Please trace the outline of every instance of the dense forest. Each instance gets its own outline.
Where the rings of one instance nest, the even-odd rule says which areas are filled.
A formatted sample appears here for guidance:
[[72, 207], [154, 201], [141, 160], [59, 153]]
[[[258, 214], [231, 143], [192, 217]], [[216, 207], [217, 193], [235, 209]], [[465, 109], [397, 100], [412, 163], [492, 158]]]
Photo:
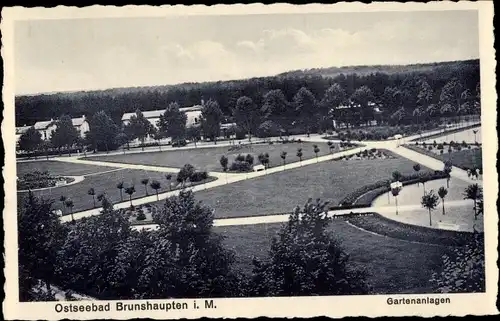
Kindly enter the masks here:
[[37, 121], [60, 117], [63, 113], [77, 118], [84, 114], [89, 118], [100, 111], [105, 111], [116, 123], [120, 123], [121, 116], [127, 112], [133, 112], [139, 109], [143, 111], [159, 109], [164, 109], [172, 102], [176, 102], [181, 106], [190, 106], [199, 104], [201, 100], [213, 99], [218, 103], [223, 115], [232, 115], [238, 98], [245, 96], [250, 97], [257, 106], [263, 106], [265, 94], [271, 90], [281, 89], [287, 101], [292, 101], [299, 89], [305, 86], [318, 101], [324, 97], [326, 90], [334, 84], [340, 85], [349, 98], [359, 87], [366, 86], [372, 91], [375, 102], [382, 104], [388, 113], [393, 113], [403, 106], [388, 106], [387, 93], [397, 91], [402, 93], [404, 109], [415, 110], [420, 84], [425, 79], [432, 91], [432, 103], [439, 103], [441, 89], [453, 78], [456, 78], [463, 88], [475, 95], [479, 81], [479, 60], [464, 61], [402, 66], [368, 66], [313, 69], [289, 72], [274, 76], [240, 80], [199, 83], [189, 83], [167, 86], [110, 89], [98, 91], [30, 95], [16, 97], [16, 126], [31, 125]]

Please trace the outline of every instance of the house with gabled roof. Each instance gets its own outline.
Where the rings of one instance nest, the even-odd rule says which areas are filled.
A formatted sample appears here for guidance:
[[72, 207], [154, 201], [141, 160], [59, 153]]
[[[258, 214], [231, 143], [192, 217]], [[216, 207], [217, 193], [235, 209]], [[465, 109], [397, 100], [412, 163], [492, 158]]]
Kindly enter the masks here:
[[[47, 121], [39, 121], [34, 124], [34, 128], [39, 131], [43, 140], [50, 140], [53, 133], [57, 127], [57, 120], [52, 119]], [[84, 137], [86, 132], [90, 131], [90, 126], [84, 114], [81, 118], [72, 118], [72, 122], [73, 126], [77, 131], [82, 138]]]

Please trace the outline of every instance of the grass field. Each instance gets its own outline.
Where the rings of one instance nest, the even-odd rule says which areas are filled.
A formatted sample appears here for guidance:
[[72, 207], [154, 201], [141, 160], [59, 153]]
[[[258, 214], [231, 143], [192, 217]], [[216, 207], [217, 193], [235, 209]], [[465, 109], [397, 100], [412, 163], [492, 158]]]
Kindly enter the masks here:
[[[38, 191], [34, 191], [35, 195], [41, 196], [45, 198], [50, 198], [55, 200], [54, 207], [60, 209], [62, 205], [58, 198], [63, 195], [73, 200], [74, 204], [73, 212], [91, 209], [93, 206], [92, 196], [88, 195], [87, 192], [90, 188], [94, 188], [96, 195], [105, 192], [110, 200], [114, 203], [120, 202], [120, 192], [116, 185], [122, 180], [126, 186], [134, 185], [136, 192], [132, 195], [133, 199], [145, 196], [146, 192], [144, 186], [140, 181], [145, 178], [149, 178], [150, 182], [155, 179], [161, 183], [162, 187], [158, 193], [164, 192], [169, 190], [168, 186], [168, 182], [165, 178], [165, 173], [139, 170], [125, 169], [99, 175], [94, 175], [86, 177], [82, 182], [64, 187], [60, 187]], [[154, 195], [155, 192], [148, 186], [149, 195]], [[18, 199], [27, 193], [18, 192]], [[123, 192], [123, 196], [124, 200], [128, 200], [128, 195]], [[171, 182], [175, 182], [176, 175], [174, 173]], [[101, 204], [97, 203], [98, 207]]]
[[243, 181], [195, 193], [196, 198], [215, 210], [215, 217], [227, 217], [250, 216], [286, 212], [292, 211], [295, 206], [304, 204], [310, 196], [314, 199], [319, 198], [330, 201], [330, 205], [335, 205], [349, 193], [362, 186], [391, 177], [392, 172], [397, 170], [403, 174], [410, 174], [414, 172], [412, 167], [414, 163], [409, 160], [399, 157], [395, 159], [375, 160], [359, 160], [342, 162], [330, 161], [319, 163]]
[[[172, 167], [177, 167], [179, 168], [188, 163], [200, 170], [213, 171], [223, 171], [219, 162], [222, 155], [229, 157], [229, 167], [238, 154], [246, 154], [251, 153], [254, 157], [254, 165], [259, 163], [257, 156], [261, 153], [269, 153], [270, 157], [270, 167], [281, 165], [282, 161], [280, 155], [282, 151], [287, 152], [287, 163], [300, 161], [296, 155], [298, 147], [303, 149], [303, 160], [315, 157], [313, 150], [313, 143], [307, 142], [301, 143], [273, 144], [242, 145], [239, 149], [230, 151], [228, 146], [211, 148], [203, 148], [169, 151], [161, 151], [131, 154], [126, 154], [92, 157], [87, 158], [93, 160], [137, 164]], [[320, 150], [318, 156], [329, 154], [330, 152], [329, 146], [325, 143], [317, 143]], [[337, 145], [335, 151], [339, 150]]]
[[[441, 261], [441, 256], [449, 251], [450, 247], [435, 246], [422, 244], [416, 244], [401, 240], [369, 234], [354, 227], [339, 219], [332, 222], [329, 229], [334, 236], [340, 239], [354, 266], [365, 269], [369, 274], [369, 281], [373, 288], [373, 292], [379, 294], [402, 293], [432, 293], [432, 287], [429, 281], [432, 272], [438, 268]], [[218, 227], [214, 230], [227, 238], [224, 242], [226, 246], [234, 250], [236, 254], [236, 267], [246, 273], [251, 273], [253, 256], [264, 260], [267, 256], [271, 239], [279, 229], [282, 224], [259, 224], [243, 226]]]
[[47, 171], [53, 175], [59, 175], [80, 176], [95, 173], [103, 172], [116, 169], [112, 167], [68, 163], [56, 161], [38, 161], [36, 162], [20, 162], [16, 163], [17, 176], [20, 177], [29, 172], [32, 172], [36, 170], [41, 171]]
[[435, 152], [425, 149], [420, 146], [412, 145], [406, 145], [405, 147], [418, 152], [442, 161], [451, 160], [452, 164], [457, 167], [465, 169], [465, 168], [482, 167], [482, 148], [465, 149], [459, 150], [461, 151], [454, 150], [451, 154], [447, 152], [447, 148], [442, 155]]

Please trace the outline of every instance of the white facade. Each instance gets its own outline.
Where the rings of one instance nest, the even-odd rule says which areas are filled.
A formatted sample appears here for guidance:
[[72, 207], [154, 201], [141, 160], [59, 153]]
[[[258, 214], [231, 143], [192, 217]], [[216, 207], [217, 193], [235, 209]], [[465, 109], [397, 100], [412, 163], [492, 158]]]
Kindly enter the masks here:
[[[201, 115], [203, 107], [201, 105], [197, 105], [197, 106], [181, 108], [179, 110], [185, 113], [187, 117], [186, 126], [189, 127], [196, 125], [200, 123]], [[146, 111], [142, 112], [145, 118], [157, 129], [159, 120], [161, 115], [165, 113], [165, 108], [164, 110], [160, 110]], [[122, 117], [122, 121], [123, 125], [128, 125], [132, 116], [136, 115], [135, 111], [134, 113], [125, 113]]]
[[[57, 127], [57, 121], [52, 119], [48, 121], [42, 121], [34, 123], [34, 127], [41, 135], [42, 140], [50, 140], [53, 133]], [[86, 131], [87, 133], [90, 129], [89, 123], [86, 119], [85, 115], [81, 116], [83, 117], [77, 118], [73, 118], [72, 123], [74, 127], [77, 131], [80, 137], [84, 138]]]

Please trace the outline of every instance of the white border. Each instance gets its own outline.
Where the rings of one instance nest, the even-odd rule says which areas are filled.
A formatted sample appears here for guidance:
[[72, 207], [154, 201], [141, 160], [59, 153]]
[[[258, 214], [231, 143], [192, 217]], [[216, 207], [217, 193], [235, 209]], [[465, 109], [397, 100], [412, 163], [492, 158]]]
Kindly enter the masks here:
[[[498, 218], [496, 207], [496, 197], [498, 193], [496, 162], [497, 143], [496, 122], [495, 60], [493, 45], [493, 3], [489, 1], [462, 2], [400, 3], [341, 3], [333, 5], [314, 4], [298, 6], [286, 4], [265, 5], [259, 4], [248, 5], [186, 6], [133, 6], [117, 7], [109, 6], [38, 8], [28, 8], [16, 7], [3, 9], [1, 27], [3, 40], [2, 53], [4, 61], [4, 85], [3, 89], [4, 119], [2, 126], [2, 136], [5, 148], [4, 189], [6, 193], [3, 217], [5, 234], [6, 281], [5, 288], [6, 297], [3, 306], [6, 319], [85, 319], [104, 318], [123, 319], [141, 317], [166, 319], [209, 317], [302, 317], [325, 316], [335, 317], [352, 316], [455, 316], [497, 314], [496, 303], [498, 277], [497, 258]], [[69, 314], [56, 313], [54, 309], [55, 303], [18, 303], [17, 262], [17, 235], [15, 181], [14, 111], [13, 26], [15, 20], [48, 19], [61, 19], [119, 17], [154, 17], [172, 15], [217, 15], [254, 14], [370, 11], [410, 11], [453, 10], [479, 10], [482, 112], [484, 139], [483, 150], [486, 215], [485, 220], [487, 293], [478, 294], [438, 295], [451, 298], [451, 304], [433, 305], [410, 305], [390, 306], [386, 304], [387, 298], [416, 297], [412, 295], [391, 295], [275, 298], [249, 299], [245, 298], [231, 299], [214, 299], [217, 309], [207, 310], [177, 310], [142, 313], [138, 312], [73, 313]], [[193, 300], [185, 300], [191, 306]]]

